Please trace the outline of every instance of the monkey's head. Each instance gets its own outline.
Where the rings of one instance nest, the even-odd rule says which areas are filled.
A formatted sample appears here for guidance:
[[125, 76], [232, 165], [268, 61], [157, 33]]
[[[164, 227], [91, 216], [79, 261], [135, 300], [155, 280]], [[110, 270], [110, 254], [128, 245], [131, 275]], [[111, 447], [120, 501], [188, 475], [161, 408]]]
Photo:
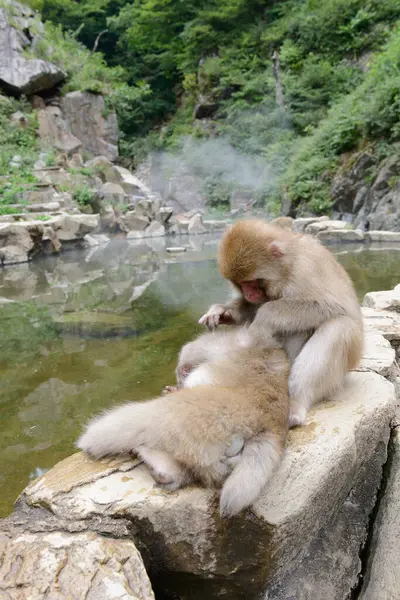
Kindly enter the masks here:
[[219, 266], [222, 276], [233, 284], [243, 295], [247, 302], [258, 304], [265, 302], [268, 298], [268, 284], [273, 283], [275, 288], [281, 281], [283, 285], [289, 275], [290, 253], [290, 242], [294, 235], [289, 232], [285, 231], [279, 227], [268, 224], [260, 220], [244, 220], [238, 222], [226, 232], [220, 244], [218, 258]]

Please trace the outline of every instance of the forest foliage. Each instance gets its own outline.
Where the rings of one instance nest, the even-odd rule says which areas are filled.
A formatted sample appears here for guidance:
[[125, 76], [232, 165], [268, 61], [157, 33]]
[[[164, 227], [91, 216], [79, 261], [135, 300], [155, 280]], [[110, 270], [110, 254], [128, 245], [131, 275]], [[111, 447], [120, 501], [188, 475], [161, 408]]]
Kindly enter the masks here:
[[[194, 107], [200, 96], [211, 98], [215, 105], [213, 130], [245, 154], [264, 157], [276, 174], [273, 184], [265, 190], [264, 198], [270, 205], [278, 206], [283, 193], [295, 205], [303, 204], [317, 212], [329, 210], [329, 183], [342, 153], [371, 143], [383, 156], [400, 138], [400, 0], [219, 0], [31, 0], [30, 4], [39, 10], [46, 21], [47, 40], [53, 61], [62, 63], [70, 72], [68, 89], [91, 89], [105, 92], [117, 111], [123, 136], [122, 150], [140, 158], [140, 149], [152, 147], [175, 149], [186, 135], [206, 137], [209, 131], [194, 116]], [[284, 98], [284, 116], [276, 103], [276, 81], [273, 71], [272, 54], [278, 51]]]

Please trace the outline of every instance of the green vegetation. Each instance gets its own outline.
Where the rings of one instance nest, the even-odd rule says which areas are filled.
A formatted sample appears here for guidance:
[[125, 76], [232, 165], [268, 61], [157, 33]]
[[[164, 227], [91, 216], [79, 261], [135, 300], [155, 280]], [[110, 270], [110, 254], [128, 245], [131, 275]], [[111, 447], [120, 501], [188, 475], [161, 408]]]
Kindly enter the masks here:
[[[324, 212], [330, 209], [329, 187], [342, 153], [369, 146], [374, 153], [390, 155], [400, 136], [400, 0], [212, 0], [179, 2], [175, 0], [31, 0], [30, 4], [41, 11], [46, 23], [44, 37], [35, 44], [35, 55], [61, 65], [69, 74], [64, 90], [87, 90], [105, 94], [107, 110], [115, 108], [119, 120], [122, 152], [138, 163], [149, 149], [180, 150], [184, 136], [206, 139], [212, 131], [245, 155], [259, 159], [270, 166], [273, 175], [258, 192], [258, 203], [278, 210], [283, 194], [294, 210], [306, 208], [315, 212]], [[210, 207], [226, 207], [231, 188], [220, 173], [201, 174]], [[37, 142], [32, 135], [35, 126], [33, 114], [28, 129], [17, 130], [0, 118], [0, 130], [7, 129], [12, 149], [14, 136], [20, 136], [26, 148], [23, 159], [28, 163]], [[201, 97], [213, 104], [211, 128], [194, 117], [194, 107]], [[279, 78], [283, 91], [282, 101], [277, 105], [277, 72], [274, 68], [273, 55], [280, 57]], [[12, 156], [1, 154], [0, 176]]]
[[95, 192], [86, 185], [76, 188], [73, 193], [73, 198], [77, 201], [81, 208], [86, 208], [91, 207], [95, 199]]
[[52, 217], [48, 215], [36, 215], [33, 217], [36, 221], [37, 220], [44, 222], [51, 220]]
[[[207, 133], [193, 117], [193, 108], [200, 95], [212, 98], [216, 105], [215, 130], [244, 154], [262, 156], [272, 167], [274, 178], [260, 193], [260, 202], [268, 201], [270, 207], [278, 207], [283, 192], [294, 207], [304, 205], [316, 212], [330, 210], [329, 185], [341, 153], [369, 143], [374, 147], [383, 137], [394, 143], [400, 135], [398, 98], [400, 90], [399, 62], [400, 36], [397, 22], [400, 18], [400, 0], [230, 0], [214, 1], [136, 0], [132, 2], [104, 0], [65, 1], [42, 0], [43, 16], [60, 24], [52, 30], [51, 42], [61, 63], [79, 40], [91, 50], [96, 41], [103, 55], [82, 49], [81, 57], [76, 51], [69, 66], [71, 77], [68, 88], [112, 89], [116, 80], [123, 83], [119, 92], [114, 89], [111, 100], [117, 108], [124, 137], [123, 150], [139, 160], [148, 148], [178, 149], [183, 136], [207, 137]], [[204, 181], [210, 207], [225, 205], [231, 190], [217, 175]], [[284, 108], [276, 106], [276, 81], [273, 70], [272, 54], [279, 53]], [[75, 34], [65, 33], [61, 44], [61, 26], [64, 31], [74, 30]]]
[[17, 214], [21, 211], [17, 208], [8, 206], [4, 206], [0, 204], [0, 215], [10, 215]]
[[[3, 187], [3, 180], [4, 176], [10, 176], [16, 184], [18, 180], [23, 181], [32, 180], [31, 171], [39, 150], [37, 135], [37, 119], [31, 108], [30, 103], [24, 98], [17, 100], [5, 96], [0, 93], [0, 138], [1, 142], [0, 163], [0, 187]], [[22, 112], [25, 116], [26, 122], [23, 127], [17, 122], [10, 120], [11, 115], [18, 111]], [[19, 160], [14, 164], [13, 158], [18, 156]]]

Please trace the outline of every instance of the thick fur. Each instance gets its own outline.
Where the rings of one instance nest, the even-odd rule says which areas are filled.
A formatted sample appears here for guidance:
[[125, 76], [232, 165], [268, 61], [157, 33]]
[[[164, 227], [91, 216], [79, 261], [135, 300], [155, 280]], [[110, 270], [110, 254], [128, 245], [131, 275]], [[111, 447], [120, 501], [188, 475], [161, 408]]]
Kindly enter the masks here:
[[[307, 411], [313, 403], [328, 396], [342, 385], [346, 373], [357, 366], [362, 354], [363, 342], [363, 325], [361, 312], [352, 282], [346, 272], [331, 253], [314, 238], [294, 233], [258, 220], [238, 221], [224, 236], [219, 247], [219, 264], [222, 275], [233, 283], [239, 296], [226, 305], [215, 305], [199, 320], [213, 330], [219, 323], [219, 315], [230, 314], [235, 324], [248, 324], [251, 339], [274, 335], [282, 342], [292, 364], [289, 386], [291, 401], [291, 425], [304, 423]], [[258, 280], [265, 291], [266, 302], [255, 306], [246, 301], [241, 292], [241, 282]]]
[[[279, 463], [287, 436], [289, 403], [288, 394], [289, 364], [283, 349], [239, 348], [223, 353], [223, 358], [216, 358], [197, 367], [204, 374], [193, 384], [197, 369], [192, 371], [185, 382], [189, 386], [163, 397], [141, 403], [132, 402], [109, 411], [94, 419], [78, 441], [78, 447], [96, 457], [133, 452], [138, 453], [151, 469], [156, 479], [170, 489], [176, 489], [195, 479], [208, 486], [223, 486], [220, 504], [221, 516], [235, 515], [253, 502]], [[232, 345], [232, 335], [220, 332], [203, 336], [191, 344], [194, 355], [209, 346], [210, 336], [216, 341], [224, 339], [223, 350]], [[186, 349], [183, 353], [190, 357]]]

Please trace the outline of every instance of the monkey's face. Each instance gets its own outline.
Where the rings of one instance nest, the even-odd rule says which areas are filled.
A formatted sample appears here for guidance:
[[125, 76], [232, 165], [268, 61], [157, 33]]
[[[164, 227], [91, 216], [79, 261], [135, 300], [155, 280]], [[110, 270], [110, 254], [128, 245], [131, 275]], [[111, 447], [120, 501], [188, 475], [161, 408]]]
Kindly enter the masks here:
[[178, 384], [178, 386], [182, 386], [184, 381], [193, 369], [193, 365], [189, 364], [179, 364], [175, 371], [176, 375], [176, 379]]
[[258, 279], [253, 280], [243, 281], [238, 284], [243, 295], [246, 301], [252, 304], [261, 304], [267, 300], [265, 289], [262, 280]]
[[286, 273], [286, 244], [278, 238], [284, 233], [281, 229], [268, 226], [262, 222], [249, 220], [236, 223], [224, 236], [220, 244], [218, 257], [220, 270], [223, 277], [231, 281], [248, 302], [258, 304], [266, 301], [268, 297], [267, 289], [270, 282], [281, 282]]

